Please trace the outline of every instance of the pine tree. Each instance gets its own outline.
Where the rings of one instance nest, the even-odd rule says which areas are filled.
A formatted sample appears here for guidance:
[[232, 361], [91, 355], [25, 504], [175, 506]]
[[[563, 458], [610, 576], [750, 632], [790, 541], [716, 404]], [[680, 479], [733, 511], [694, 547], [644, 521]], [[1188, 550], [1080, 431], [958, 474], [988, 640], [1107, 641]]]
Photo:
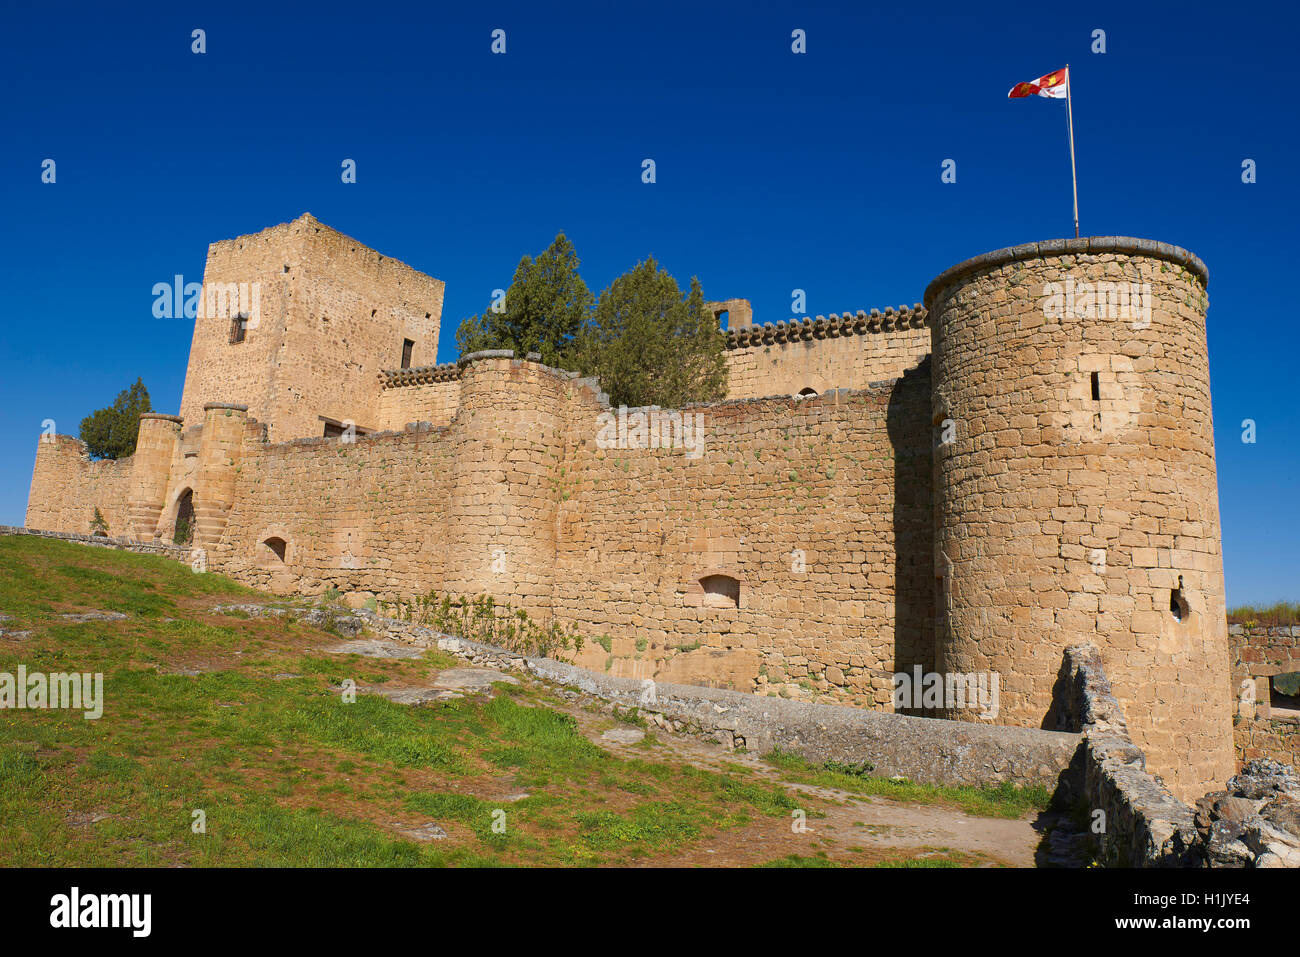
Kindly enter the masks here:
[[485, 349], [511, 349], [521, 358], [532, 352], [539, 353], [544, 364], [568, 368], [574, 363], [574, 341], [589, 318], [593, 297], [578, 272], [579, 261], [572, 243], [561, 231], [547, 250], [534, 259], [526, 255], [520, 260], [499, 313], [490, 308], [481, 315], [467, 318], [458, 327], [456, 337], [461, 356]]
[[685, 404], [722, 399], [726, 389], [725, 335], [705, 306], [699, 280], [692, 277], [689, 293], [684, 297], [675, 279], [651, 257], [616, 279], [599, 297], [592, 322], [581, 332], [577, 354], [581, 371], [598, 376], [613, 405], [679, 407]]
[[111, 406], [97, 410], [82, 420], [80, 427], [80, 437], [86, 445], [90, 457], [94, 459], [118, 459], [132, 455], [135, 451], [141, 414], [152, 411], [148, 391], [139, 377], [136, 383], [119, 394]]

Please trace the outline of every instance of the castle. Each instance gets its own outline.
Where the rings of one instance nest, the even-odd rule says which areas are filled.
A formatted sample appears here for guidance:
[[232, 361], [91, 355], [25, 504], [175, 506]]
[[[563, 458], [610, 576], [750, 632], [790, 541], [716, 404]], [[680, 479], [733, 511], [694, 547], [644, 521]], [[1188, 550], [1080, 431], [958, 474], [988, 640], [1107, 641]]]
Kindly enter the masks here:
[[[1000, 676], [999, 724], [1054, 728], [1064, 648], [1081, 640], [1095, 643], [1149, 766], [1183, 799], [1216, 786], [1234, 772], [1232, 712], [1205, 324], [1207, 271], [1197, 256], [1168, 244], [1116, 236], [1032, 243], [981, 255], [940, 273], [917, 306], [757, 325], [744, 299], [709, 304], [727, 322], [728, 400], [676, 410], [611, 410], [596, 380], [495, 351], [434, 365], [444, 285], [305, 216], [210, 248], [179, 415], [144, 415], [133, 457], [92, 463], [78, 439], [55, 435], [39, 441], [26, 519], [28, 528], [87, 533], [97, 507], [113, 536], [169, 541], [182, 520], [211, 569], [282, 594], [318, 594], [334, 587], [351, 602], [406, 600], [430, 592], [492, 596], [577, 629], [589, 639], [577, 663], [615, 674], [892, 709], [895, 672], [988, 673]], [[942, 717], [987, 721], [975, 707], [946, 708]]]

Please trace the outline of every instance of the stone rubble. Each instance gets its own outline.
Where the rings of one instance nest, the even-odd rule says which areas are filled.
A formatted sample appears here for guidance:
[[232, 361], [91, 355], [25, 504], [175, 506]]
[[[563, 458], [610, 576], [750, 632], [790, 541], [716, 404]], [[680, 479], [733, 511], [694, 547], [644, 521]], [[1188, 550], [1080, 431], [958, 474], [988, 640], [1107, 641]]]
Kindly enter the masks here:
[[1300, 868], [1300, 778], [1293, 769], [1272, 759], [1256, 759], [1246, 764], [1241, 771], [1227, 782], [1227, 788], [1207, 794], [1197, 802], [1195, 821], [1210, 867]]

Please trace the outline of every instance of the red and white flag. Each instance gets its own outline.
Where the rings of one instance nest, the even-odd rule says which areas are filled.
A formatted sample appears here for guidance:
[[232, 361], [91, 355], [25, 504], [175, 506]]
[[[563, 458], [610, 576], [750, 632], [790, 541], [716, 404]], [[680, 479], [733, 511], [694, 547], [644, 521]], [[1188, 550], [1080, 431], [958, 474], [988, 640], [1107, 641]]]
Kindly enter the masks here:
[[1017, 98], [1035, 95], [1052, 98], [1067, 98], [1069, 84], [1068, 67], [1065, 67], [1030, 82], [1022, 82], [1013, 87], [1008, 94], [1008, 98]]
[[1078, 202], [1077, 197], [1077, 176], [1075, 170], [1075, 157], [1073, 131], [1072, 106], [1070, 91], [1069, 65], [1043, 76], [1034, 81], [1019, 83], [1009, 91], [1008, 98], [1024, 98], [1034, 95], [1050, 98], [1063, 98], [1067, 100], [1067, 117], [1074, 202], [1074, 215], [1075, 237], [1079, 236]]

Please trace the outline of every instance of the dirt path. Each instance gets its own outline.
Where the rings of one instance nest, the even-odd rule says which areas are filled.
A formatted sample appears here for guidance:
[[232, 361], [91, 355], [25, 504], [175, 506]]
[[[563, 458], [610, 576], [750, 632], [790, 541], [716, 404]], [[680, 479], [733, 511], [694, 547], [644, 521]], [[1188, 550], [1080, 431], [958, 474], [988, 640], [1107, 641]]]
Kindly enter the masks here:
[[[400, 679], [378, 692], [392, 699], [417, 706], [452, 687], [471, 693], [491, 693], [491, 682], [502, 680], [546, 690], [546, 705], [572, 716], [588, 740], [626, 759], [668, 760], [711, 771], [744, 771], [807, 798], [802, 823], [792, 817], [761, 817], [746, 825], [707, 835], [687, 848], [664, 855], [634, 860], [635, 866], [745, 866], [784, 859], [822, 856], [833, 862], [854, 865], [934, 858], [974, 867], [1033, 867], [1048, 816], [1035, 813], [1016, 819], [972, 816], [953, 806], [904, 802], [783, 780], [780, 771], [753, 754], [728, 751], [712, 741], [651, 726], [652, 743], [647, 747], [642, 729], [616, 719], [605, 702], [520, 675], [516, 678], [483, 668], [463, 667], [429, 673], [430, 684], [409, 688]], [[349, 642], [325, 650], [353, 650], [383, 658], [385, 649], [415, 651], [385, 639], [355, 644]]]
[[647, 750], [643, 745], [608, 740], [602, 736], [610, 726], [627, 728], [604, 714], [593, 714], [577, 705], [558, 703], [554, 706], [574, 716], [583, 732], [597, 744], [627, 758], [668, 758], [703, 769], [722, 771], [741, 767], [761, 778], [809, 797], [805, 832], [796, 832], [788, 818], [763, 818], [747, 826], [726, 831], [667, 858], [639, 861], [640, 866], [730, 866], [760, 863], [794, 855], [804, 857], [822, 853], [832, 860], [861, 865], [881, 860], [933, 856], [947, 857], [974, 866], [1007, 866], [1032, 867], [1041, 838], [1032, 815], [1017, 819], [978, 817], [948, 806], [901, 803], [885, 798], [783, 781], [779, 771], [754, 754], [729, 752], [719, 744], [653, 727], [656, 744]]

